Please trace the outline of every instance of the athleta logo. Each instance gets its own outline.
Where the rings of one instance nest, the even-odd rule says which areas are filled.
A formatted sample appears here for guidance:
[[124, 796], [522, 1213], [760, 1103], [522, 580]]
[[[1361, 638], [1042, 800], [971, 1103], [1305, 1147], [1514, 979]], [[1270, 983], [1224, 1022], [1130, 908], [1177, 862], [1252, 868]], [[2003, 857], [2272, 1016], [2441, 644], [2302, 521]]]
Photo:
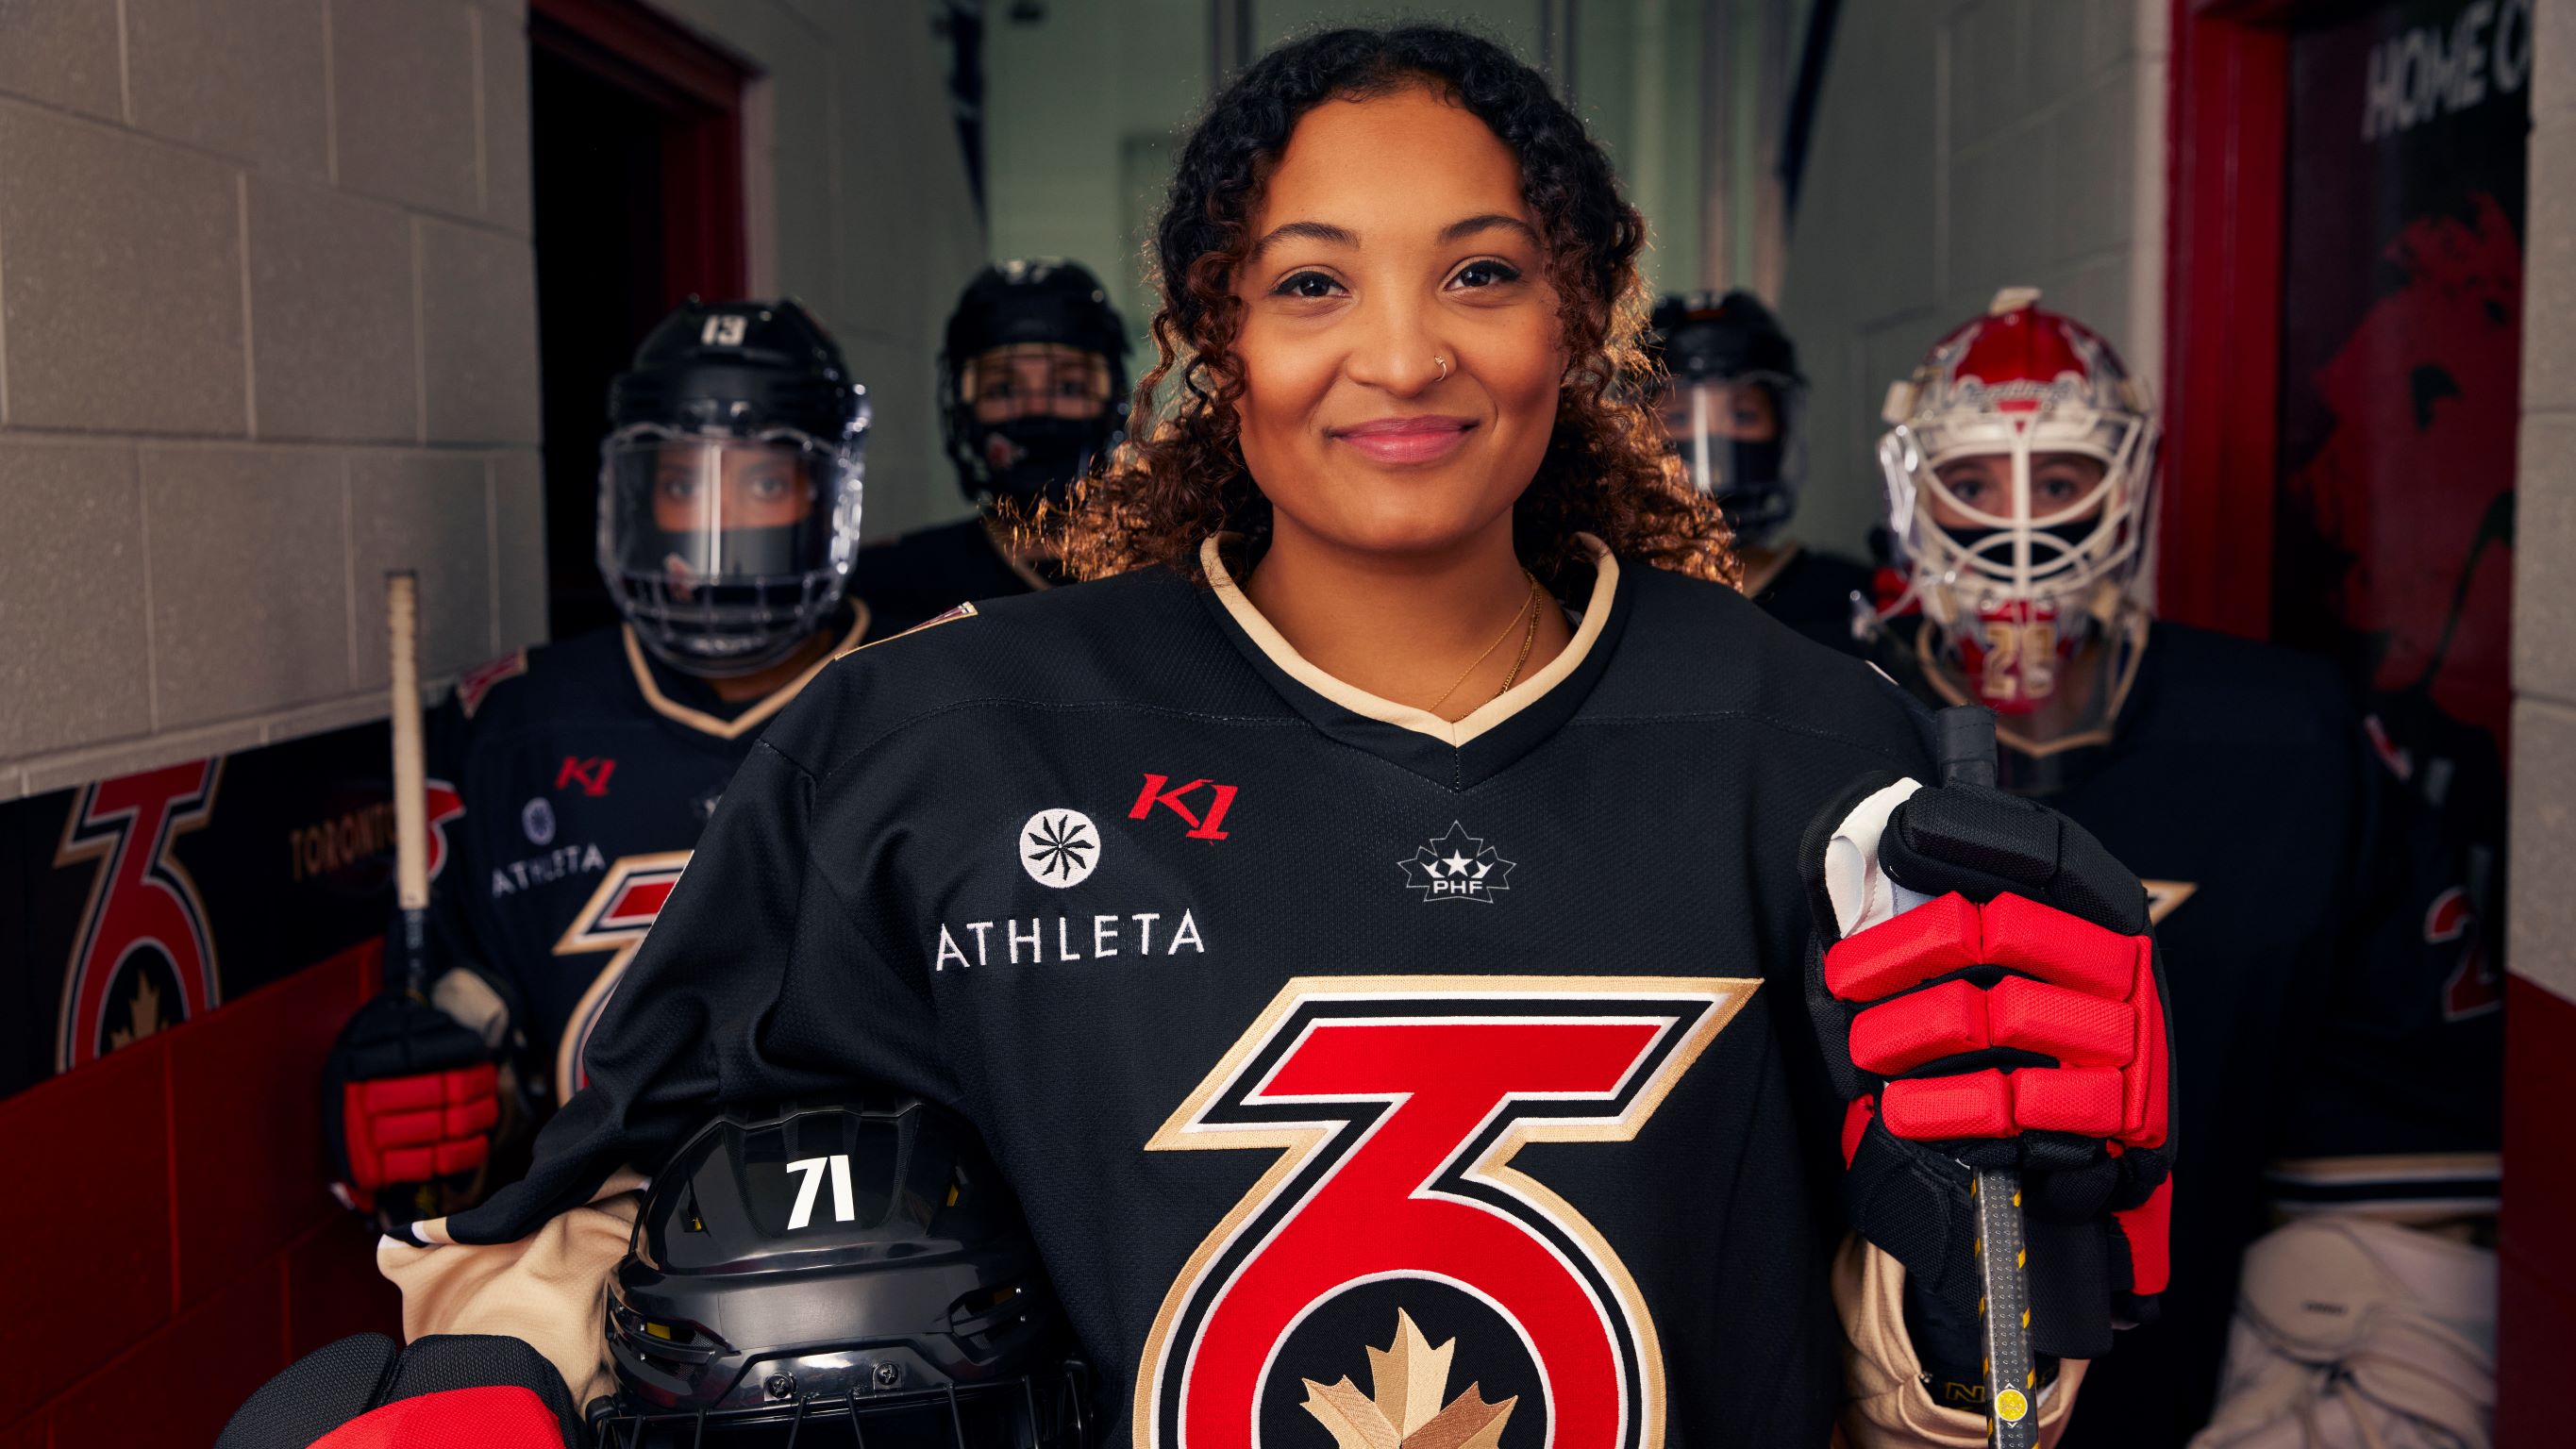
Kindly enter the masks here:
[[607, 794], [610, 780], [617, 763], [613, 758], [605, 757], [580, 758], [567, 756], [560, 766], [554, 788], [560, 790], [577, 783], [587, 796], [600, 797]]
[[216, 952], [196, 886], [171, 852], [175, 836], [203, 825], [211, 817], [221, 760], [203, 760], [91, 784], [82, 790], [53, 861], [57, 867], [104, 857], [92, 884], [66, 974], [57, 1026], [56, 1070], [68, 1070], [211, 1008], [220, 1001]]
[[1447, 834], [1417, 848], [1414, 856], [1398, 863], [1405, 876], [1407, 888], [1421, 892], [1424, 900], [1471, 900], [1490, 904], [1498, 893], [1508, 889], [1508, 878], [1516, 863], [1502, 857], [1480, 837], [1469, 836], [1455, 820]]
[[1073, 886], [1090, 877], [1100, 859], [1100, 836], [1091, 819], [1079, 810], [1048, 810], [1035, 814], [1021, 827], [1019, 852], [1023, 868], [1037, 883], [1058, 888]]
[[[1237, 786], [1217, 784], [1203, 777], [1172, 787], [1166, 775], [1146, 773], [1142, 789], [1129, 813], [1129, 819], [1146, 820], [1157, 807], [1167, 808], [1190, 826], [1185, 838], [1214, 841], [1228, 838], [1221, 825], [1238, 792]], [[1188, 802], [1190, 795], [1204, 788], [1212, 793], [1196, 810]]]
[[[1147, 1144], [1148, 1151], [1269, 1150], [1278, 1160], [1206, 1236], [1168, 1291], [1150, 1332], [1132, 1406], [1141, 1445], [1170, 1449], [1312, 1441], [1319, 1420], [1344, 1444], [1390, 1445], [1440, 1419], [1459, 1444], [1498, 1444], [1506, 1422], [1521, 1442], [1563, 1449], [1630, 1449], [1664, 1442], [1665, 1376], [1657, 1329], [1617, 1248], [1551, 1187], [1512, 1166], [1525, 1142], [1590, 1143], [1621, 1151], [1759, 984], [1749, 980], [1634, 977], [1318, 977], [1293, 980]], [[1369, 1365], [1374, 1393], [1362, 1396], [1347, 1369]]]

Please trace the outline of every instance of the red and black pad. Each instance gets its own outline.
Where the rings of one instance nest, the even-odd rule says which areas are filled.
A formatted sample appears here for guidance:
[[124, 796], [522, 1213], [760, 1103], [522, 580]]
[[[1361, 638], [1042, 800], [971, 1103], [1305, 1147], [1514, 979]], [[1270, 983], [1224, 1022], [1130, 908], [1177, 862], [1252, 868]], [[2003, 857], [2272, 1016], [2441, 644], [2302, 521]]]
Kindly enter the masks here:
[[2093, 1357], [2110, 1350], [2113, 1324], [2148, 1320], [2167, 1273], [2161, 1228], [2169, 1195], [2170, 1016], [2149, 930], [2144, 887], [2084, 830], [2036, 802], [1974, 785], [1920, 789], [1892, 811], [1878, 848], [1890, 878], [1930, 901], [1847, 939], [1839, 938], [1821, 882], [1823, 844], [1855, 801], [1841, 801], [1808, 832], [1819, 935], [1810, 957], [1808, 1000], [1829, 1070], [1850, 1105], [1843, 1136], [1846, 1209], [1856, 1230], [1907, 1267], [1909, 1320], [1919, 1349], [1936, 1372], [1973, 1382], [1978, 1358], [1971, 1169], [2012, 1166], [2022, 1173], [2035, 1349], [2047, 1357]]
[[233, 1414], [215, 1449], [392, 1449], [422, 1445], [473, 1445], [488, 1449], [560, 1449], [582, 1442], [571, 1396], [557, 1370], [523, 1340], [505, 1336], [433, 1335], [403, 1349], [381, 1334], [361, 1334], [338, 1340], [303, 1357], [268, 1382]]
[[356, 1209], [373, 1212], [387, 1227], [400, 1218], [400, 1194], [384, 1190], [470, 1174], [487, 1161], [491, 1133], [498, 1120], [497, 1067], [479, 1036], [430, 1004], [400, 993], [387, 993], [370, 1002], [343, 1028], [325, 1064], [323, 1091], [324, 1131], [335, 1182]]

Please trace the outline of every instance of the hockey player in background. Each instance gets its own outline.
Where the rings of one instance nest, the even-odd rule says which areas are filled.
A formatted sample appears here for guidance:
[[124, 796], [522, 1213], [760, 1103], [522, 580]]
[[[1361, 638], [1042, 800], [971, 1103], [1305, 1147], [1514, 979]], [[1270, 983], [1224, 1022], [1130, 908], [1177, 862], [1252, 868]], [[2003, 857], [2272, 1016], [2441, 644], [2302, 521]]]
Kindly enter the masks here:
[[[2455, 1313], [2459, 1275], [2493, 1274], [2491, 1257], [2387, 1223], [2472, 1223], [2496, 1201], [2498, 1018], [2463, 1007], [2462, 980], [2481, 965], [2474, 934], [2456, 920], [2458, 875], [2408, 815], [2329, 665], [2306, 655], [2155, 619], [2146, 605], [2141, 566], [2150, 553], [2157, 424], [2149, 393], [2091, 328], [2039, 306], [2035, 290], [2006, 289], [1987, 313], [1950, 332], [1889, 396], [1880, 455], [1908, 583], [1876, 638], [1877, 659], [1930, 704], [1981, 702], [1999, 714], [2005, 787], [2053, 805], [2144, 875], [2174, 974], [2177, 1070], [2189, 1083], [2175, 1125], [2193, 1168], [2173, 1207], [2174, 1283], [2157, 1324], [2137, 1330], [2088, 1376], [2069, 1444], [2180, 1446], [2209, 1418], [2238, 1289], [2238, 1260], [2275, 1212], [2371, 1214], [2378, 1220], [2305, 1241], [2309, 1268], [2373, 1250], [2416, 1281], [2446, 1272], [2416, 1322]], [[2248, 1281], [2307, 1302], [2265, 1306], [2296, 1319], [2343, 1288], [2297, 1269]], [[2374, 1357], [2355, 1337], [2354, 1367]], [[2380, 1331], [2405, 1318], [2393, 1301]]]
[[[1329, 31], [1281, 46], [1236, 75], [1182, 147], [1158, 231], [1160, 381], [1181, 373], [1161, 421], [1095, 483], [1066, 537], [1079, 586], [993, 602], [835, 662], [753, 749], [664, 917], [582, 1052], [590, 1083], [546, 1126], [530, 1173], [475, 1210], [408, 1225], [380, 1250], [421, 1356], [480, 1332], [532, 1343], [582, 1400], [607, 1392], [601, 1293], [633, 1238], [638, 1187], [716, 1107], [876, 1088], [914, 1094], [975, 1124], [1014, 1190], [1099, 1383], [1104, 1439], [1144, 1445], [1812, 1445], [1980, 1445], [1986, 1422], [1926, 1387], [1979, 1373], [1969, 1159], [2023, 1173], [2038, 1346], [2049, 1367], [1996, 1404], [2023, 1431], [2062, 1421], [2084, 1371], [2164, 1284], [2166, 1013], [2141, 884], [2079, 829], [2033, 803], [1931, 776], [1925, 713], [1867, 667], [1802, 640], [1743, 599], [1717, 505], [1684, 483], [1645, 406], [1643, 220], [1547, 79], [1493, 43], [1441, 27]], [[766, 1191], [805, 1182], [787, 1226], [864, 1214], [854, 1161], [770, 1157]], [[644, 1333], [697, 1364], [727, 1350], [734, 1327], [655, 1321]], [[662, 1261], [704, 1263], [687, 1231], [648, 1239]], [[511, 1393], [478, 1385], [452, 1399], [458, 1418]]]
[[1865, 565], [1802, 545], [1784, 531], [1795, 514], [1807, 464], [1803, 420], [1807, 384], [1798, 367], [1794, 345], [1770, 310], [1750, 292], [1738, 289], [1716, 297], [1706, 292], [1667, 296], [1654, 308], [1654, 340], [1671, 383], [1660, 401], [1666, 434], [1696, 487], [1720, 503], [1744, 566], [1744, 591], [1770, 614], [1817, 641], [1847, 652], [1855, 650], [1856, 611], [1871, 598], [1871, 572]]
[[693, 299], [655, 327], [611, 389], [601, 469], [598, 564], [625, 622], [617, 628], [514, 653], [463, 672], [427, 731], [432, 887], [429, 1003], [389, 992], [349, 1023], [330, 1058], [325, 1105], [339, 1193], [386, 1223], [460, 1206], [483, 1188], [498, 1116], [541, 1115], [580, 1086], [580, 1047], [679, 874], [726, 785], [761, 731], [838, 650], [856, 646], [870, 626], [842, 597], [858, 546], [866, 403], [832, 339], [795, 301], [700, 304]]
[[1118, 443], [1128, 395], [1128, 333], [1098, 279], [1078, 262], [1042, 258], [1011, 260], [983, 269], [966, 288], [948, 322], [939, 365], [939, 403], [946, 450], [975, 515], [868, 546], [856, 583], [884, 633], [906, 628], [964, 602], [1008, 597], [1065, 581], [1048, 537], [1073, 484]]

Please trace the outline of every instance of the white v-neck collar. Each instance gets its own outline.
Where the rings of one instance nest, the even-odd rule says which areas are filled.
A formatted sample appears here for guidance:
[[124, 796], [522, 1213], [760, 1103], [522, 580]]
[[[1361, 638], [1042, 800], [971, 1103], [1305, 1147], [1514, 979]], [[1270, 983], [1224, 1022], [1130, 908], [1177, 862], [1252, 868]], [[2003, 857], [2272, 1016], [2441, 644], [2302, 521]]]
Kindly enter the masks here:
[[1617, 591], [1619, 565], [1604, 543], [1588, 533], [1577, 536], [1591, 554], [1596, 576], [1586, 609], [1569, 643], [1548, 665], [1454, 723], [1423, 709], [1378, 697], [1326, 672], [1299, 653], [1256, 608], [1226, 568], [1220, 554], [1220, 537], [1212, 535], [1201, 543], [1201, 565], [1214, 592], [1236, 624], [1273, 664], [1302, 686], [1356, 715], [1411, 730], [1457, 747], [1492, 729], [1540, 698], [1579, 667], [1607, 625]]

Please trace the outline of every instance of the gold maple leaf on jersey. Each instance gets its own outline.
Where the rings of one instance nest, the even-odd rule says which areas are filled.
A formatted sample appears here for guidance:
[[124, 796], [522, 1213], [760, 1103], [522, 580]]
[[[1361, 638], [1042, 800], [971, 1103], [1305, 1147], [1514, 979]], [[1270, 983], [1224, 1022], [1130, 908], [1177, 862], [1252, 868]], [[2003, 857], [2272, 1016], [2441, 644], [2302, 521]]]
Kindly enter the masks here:
[[1406, 1312], [1399, 1310], [1394, 1340], [1387, 1348], [1367, 1347], [1374, 1394], [1364, 1395], [1347, 1375], [1331, 1386], [1303, 1379], [1308, 1395], [1303, 1407], [1333, 1434], [1337, 1449], [1499, 1449], [1501, 1433], [1518, 1396], [1486, 1402], [1474, 1382], [1443, 1407], [1441, 1403], [1456, 1343], [1454, 1338], [1434, 1349]]
[[133, 998], [129, 1005], [129, 1028], [110, 1030], [110, 1050], [121, 1049], [158, 1032], [165, 1024], [159, 1015], [160, 994], [148, 977], [139, 977]]

